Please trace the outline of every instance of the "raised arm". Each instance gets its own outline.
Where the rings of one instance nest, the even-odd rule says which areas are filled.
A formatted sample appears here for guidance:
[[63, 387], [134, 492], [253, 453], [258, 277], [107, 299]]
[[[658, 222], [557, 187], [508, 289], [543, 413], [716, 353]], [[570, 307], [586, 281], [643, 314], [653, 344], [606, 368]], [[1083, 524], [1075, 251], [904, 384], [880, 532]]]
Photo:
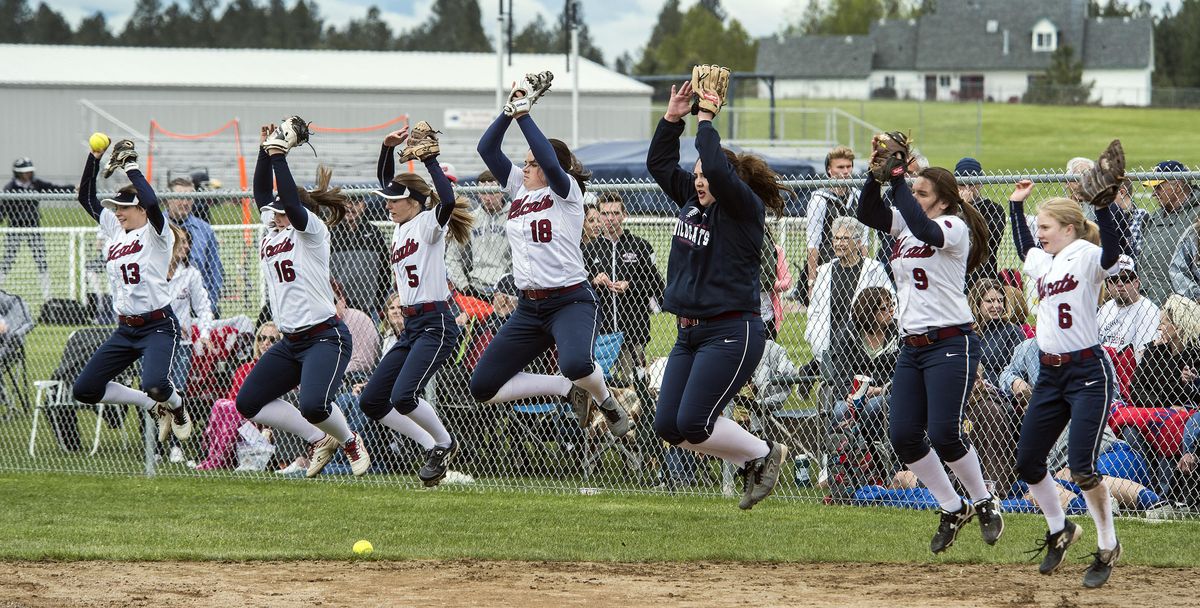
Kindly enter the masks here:
[[501, 146], [504, 135], [512, 121], [511, 117], [501, 113], [483, 134], [477, 146], [477, 151], [502, 188], [508, 186], [507, 182], [512, 170], [512, 162], [502, 153]]
[[888, 234], [891, 230], [892, 214], [889, 208], [883, 201], [881, 185], [870, 175], [868, 175], [860, 192], [860, 196], [856, 211], [856, 218], [865, 225]]
[[1035, 248], [1035, 243], [1026, 221], [1023, 204], [1035, 185], [1029, 180], [1022, 180], [1017, 183], [1014, 193], [1010, 196], [1010, 223], [1012, 227], [1014, 244], [1018, 256], [1023, 262], [1029, 250]]
[[647, 169], [656, 182], [665, 193], [681, 207], [695, 195], [695, 176], [679, 167], [679, 138], [684, 130], [683, 116], [690, 112], [691, 100], [691, 81], [686, 81], [677, 89], [673, 84], [666, 112], [658, 124], [652, 138], [647, 155]]
[[572, 178], [560, 164], [553, 148], [549, 141], [537, 126], [528, 113], [518, 116], [517, 122], [523, 133], [533, 155], [542, 170], [549, 185], [553, 192], [561, 198], [565, 198], [570, 192], [570, 187]]
[[139, 202], [146, 211], [148, 219], [157, 233], [162, 234], [166, 224], [166, 218], [162, 211], [159, 201], [153, 189], [139, 169], [133, 168], [126, 171], [126, 175], [136, 189]]
[[1113, 214], [1112, 207], [1096, 208], [1095, 213], [1100, 234], [1101, 248], [1100, 266], [1106, 270], [1111, 269], [1117, 262], [1122, 252], [1122, 237]]
[[405, 127], [387, 134], [382, 142], [380, 156], [377, 165], [377, 178], [381, 187], [386, 187], [391, 181], [395, 174], [395, 156], [394, 152], [395, 148], [403, 143], [408, 137], [409, 127]]
[[285, 153], [280, 152], [275, 154], [270, 154], [270, 164], [272, 168], [277, 182], [280, 201], [290, 222], [295, 229], [302, 232], [307, 228], [309, 218], [308, 211], [302, 206], [294, 179], [290, 172]]
[[100, 168], [98, 155], [94, 153], [89, 153], [86, 158], [85, 165], [78, 190], [78, 200], [83, 208], [94, 219], [98, 221], [103, 208], [96, 194], [96, 182]]
[[270, 203], [273, 201], [273, 184], [270, 158], [266, 151], [260, 148], [255, 167], [252, 186], [254, 198], [257, 206], [261, 207]]
[[945, 240], [945, 236], [940, 226], [930, 218], [921, 208], [912, 193], [904, 177], [900, 176], [892, 180], [891, 187], [893, 205], [900, 213], [909, 229], [918, 240], [934, 247], [943, 247]]
[[450, 181], [443, 171], [436, 155], [427, 157], [423, 161], [430, 175], [439, 198], [439, 204], [435, 210], [436, 217], [440, 226], [446, 226], [451, 217], [456, 204], [454, 191]]
[[719, 134], [712, 125], [711, 119], [705, 120], [702, 111], [695, 143], [700, 157], [704, 175], [715, 198], [719, 201], [725, 201], [726, 208], [733, 217], [748, 218], [758, 217], [765, 208], [761, 199], [747, 184], [740, 179], [721, 146]]

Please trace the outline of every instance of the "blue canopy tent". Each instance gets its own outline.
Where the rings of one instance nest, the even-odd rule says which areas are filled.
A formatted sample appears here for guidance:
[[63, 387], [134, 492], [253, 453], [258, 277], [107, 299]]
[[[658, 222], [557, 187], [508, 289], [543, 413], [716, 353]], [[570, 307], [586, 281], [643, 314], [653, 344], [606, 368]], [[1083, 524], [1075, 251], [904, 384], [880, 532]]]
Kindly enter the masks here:
[[[627, 140], [592, 144], [575, 150], [576, 155], [586, 168], [592, 172], [592, 180], [600, 182], [625, 181], [642, 181], [651, 179], [645, 163], [650, 141], [643, 140]], [[660, 193], [643, 193], [625, 197], [628, 212], [632, 214], [675, 215], [677, 206]], [[821, 173], [820, 168], [809, 161], [761, 155], [775, 172], [789, 178], [816, 176]], [[690, 171], [694, 166], [698, 157], [693, 137], [682, 137], [680, 141], [680, 166]], [[788, 215], [803, 215], [802, 201], [807, 201], [808, 196], [788, 197]], [[736, 146], [726, 146], [738, 153], [744, 151]]]

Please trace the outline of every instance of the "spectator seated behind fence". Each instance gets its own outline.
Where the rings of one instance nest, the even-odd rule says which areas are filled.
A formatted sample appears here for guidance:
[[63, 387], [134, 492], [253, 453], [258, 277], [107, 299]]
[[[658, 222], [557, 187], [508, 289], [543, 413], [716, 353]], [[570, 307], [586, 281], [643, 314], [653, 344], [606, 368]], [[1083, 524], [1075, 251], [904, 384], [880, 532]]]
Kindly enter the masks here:
[[1172, 279], [1168, 272], [1177, 247], [1184, 232], [1197, 221], [1197, 212], [1200, 205], [1200, 190], [1184, 179], [1173, 178], [1172, 174], [1187, 171], [1187, 167], [1178, 161], [1170, 160], [1159, 163], [1154, 170], [1158, 178], [1143, 182], [1144, 186], [1153, 188], [1153, 195], [1159, 205], [1159, 209], [1153, 212], [1141, 223], [1141, 251], [1138, 260], [1144, 295], [1161, 306], [1172, 292]]
[[235, 447], [238, 437], [238, 428], [247, 421], [236, 410], [236, 396], [249, 374], [265, 351], [282, 338], [282, 333], [273, 322], [268, 321], [260, 326], [255, 334], [252, 359], [239, 366], [233, 375], [230, 386], [224, 397], [215, 401], [212, 406], [208, 424], [205, 428], [201, 447], [206, 457], [195, 467], [199, 470], [209, 470], [235, 467]]
[[1114, 409], [1108, 424], [1150, 463], [1150, 486], [1162, 496], [1183, 499], [1172, 492], [1172, 473], [1180, 456], [1184, 428], [1200, 400], [1200, 304], [1177, 294], [1171, 296], [1163, 306], [1159, 328], [1160, 337], [1147, 346], [1134, 372], [1131, 389], [1131, 406]]
[[[806, 240], [807, 250], [806, 263], [803, 269], [807, 290], [801, 299], [808, 303], [813, 296], [818, 267], [834, 260], [833, 235], [833, 222], [840, 217], [855, 217], [859, 192], [857, 188], [846, 186], [821, 188], [814, 192], [806, 207]], [[855, 156], [852, 150], [845, 146], [837, 146], [826, 155], [825, 170], [829, 179], [849, 179], [853, 173]], [[858, 241], [862, 246], [861, 255], [866, 256], [867, 235], [864, 229]]]
[[1102, 345], [1113, 348], [1117, 353], [1131, 347], [1139, 360], [1147, 345], [1153, 341], [1158, 331], [1160, 312], [1158, 305], [1140, 294], [1141, 284], [1134, 261], [1128, 256], [1123, 255], [1117, 263], [1121, 269], [1117, 274], [1107, 278], [1105, 285], [1109, 300], [1100, 307], [1098, 321]]
[[[29, 310], [22, 298], [6, 291], [0, 290], [0, 399], [3, 403], [12, 404], [14, 396], [7, 394], [4, 388], [3, 373], [12, 366], [25, 363], [20, 358], [24, 356], [24, 343], [26, 335], [33, 329], [34, 323]], [[22, 387], [14, 387], [15, 390], [22, 390]]]
[[[998, 267], [997, 258], [1005, 231], [1006, 213], [1002, 206], [981, 195], [980, 186], [976, 184], [964, 184], [960, 182], [958, 187], [960, 198], [974, 206], [984, 219], [988, 229], [989, 255], [981, 265], [968, 275], [967, 284], [970, 289], [981, 279], [998, 279]], [[964, 157], [956, 164], [954, 172], [956, 177], [980, 176], [984, 175], [981, 165], [975, 158]]]
[[381, 309], [385, 297], [391, 290], [388, 257], [390, 248], [380, 229], [371, 224], [365, 213], [365, 202], [360, 198], [351, 198], [344, 219], [330, 228], [330, 269], [332, 277], [342, 285], [348, 307], [374, 315]]
[[[474, 212], [474, 221], [470, 239], [465, 244], [449, 243], [447, 251], [447, 269], [450, 279], [458, 292], [485, 300], [490, 298], [492, 289], [502, 276], [512, 271], [511, 251], [507, 241], [505, 227], [508, 217], [505, 192], [498, 191], [476, 194], [479, 206]], [[485, 170], [477, 177], [477, 185], [496, 188], [497, 181], [490, 171]]]
[[[169, 218], [172, 224], [186, 230], [190, 238], [190, 251], [188, 255], [188, 265], [197, 270], [201, 276], [213, 314], [219, 316], [219, 302], [223, 288], [224, 271], [220, 256], [219, 244], [212, 226], [206, 221], [195, 216], [192, 211], [195, 200], [191, 198], [167, 197], [166, 202]], [[171, 180], [169, 186], [172, 193], [196, 192], [191, 177], [178, 177]]]
[[[38, 230], [7, 235], [5, 240], [3, 256], [0, 260], [0, 285], [4, 284], [5, 279], [12, 267], [19, 248], [22, 243], [28, 243], [40, 281], [43, 298], [47, 300], [51, 297], [51, 282], [44, 238]], [[18, 158], [13, 164], [13, 178], [4, 186], [4, 193], [72, 192], [75, 186], [62, 186], [49, 183], [35, 177], [35, 167], [33, 161], [28, 158]], [[42, 226], [38, 198], [21, 199], [0, 202], [0, 221], [7, 219], [10, 228], [36, 228]]]
[[858, 245], [865, 227], [854, 218], [846, 217], [834, 220], [832, 241], [835, 259], [818, 268], [809, 307], [805, 336], [815, 358], [823, 361], [831, 338], [849, 323], [852, 302], [865, 288], [876, 287], [885, 289], [894, 296], [894, 290], [883, 266], [877, 261], [864, 258]]
[[1003, 285], [994, 279], [984, 278], [975, 283], [971, 290], [969, 303], [976, 326], [976, 331], [982, 351], [982, 374], [978, 380], [994, 385], [1000, 373], [1010, 361], [1014, 350], [1026, 337], [1019, 324], [1013, 322], [1009, 319], [1007, 301]]
[[1037, 334], [1033, 325], [1029, 323], [1030, 315], [1029, 305], [1020, 287], [1004, 284], [1003, 288], [1006, 304], [1006, 310], [1005, 319], [1019, 326], [1025, 338], [1032, 338]]
[[346, 369], [343, 385], [351, 386], [365, 380], [371, 373], [379, 359], [381, 338], [375, 327], [375, 323], [371, 319], [364, 311], [349, 307], [347, 299], [347, 293], [338, 280], [331, 280], [337, 314], [346, 324], [352, 337], [352, 346], [350, 362]]
[[[822, 375], [829, 386], [835, 399], [831, 421], [835, 427], [844, 428], [853, 427], [870, 441], [883, 441], [887, 435], [887, 412], [891, 378], [894, 374], [899, 349], [898, 332], [895, 321], [895, 297], [888, 289], [881, 287], [867, 287], [854, 299], [851, 323], [836, 334], [830, 350], [835, 356], [827, 357], [822, 367]], [[861, 406], [853, 407], [851, 396], [855, 387], [855, 376], [871, 378]]]
[[1173, 291], [1194, 300], [1200, 301], [1200, 213], [1182, 235], [1172, 256], [1169, 271], [1169, 277]]

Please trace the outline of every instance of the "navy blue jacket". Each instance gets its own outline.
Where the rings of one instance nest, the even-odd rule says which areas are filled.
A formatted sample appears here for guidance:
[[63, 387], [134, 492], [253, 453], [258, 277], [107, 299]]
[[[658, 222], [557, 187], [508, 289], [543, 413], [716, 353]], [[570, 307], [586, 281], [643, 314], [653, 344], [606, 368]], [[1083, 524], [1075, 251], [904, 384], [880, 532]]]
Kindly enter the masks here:
[[700, 121], [695, 142], [708, 186], [716, 201], [707, 208], [701, 206], [696, 194], [694, 174], [680, 168], [678, 139], [685, 129], [682, 121], [674, 123], [661, 119], [650, 144], [647, 160], [648, 170], [665, 193], [680, 206], [670, 250], [663, 309], [682, 317], [706, 318], [729, 312], [758, 312], [760, 308], [760, 284], [759, 277], [765, 222], [765, 207], [762, 201], [738, 176], [721, 148], [719, 135], [709, 121]]

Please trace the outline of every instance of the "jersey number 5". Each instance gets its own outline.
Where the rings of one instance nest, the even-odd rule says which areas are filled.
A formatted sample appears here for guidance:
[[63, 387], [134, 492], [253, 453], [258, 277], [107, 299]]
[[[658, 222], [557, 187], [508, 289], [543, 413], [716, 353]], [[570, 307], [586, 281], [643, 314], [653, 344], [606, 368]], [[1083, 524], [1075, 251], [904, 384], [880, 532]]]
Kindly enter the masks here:
[[552, 222], [548, 219], [536, 220], [530, 222], [531, 234], [533, 242], [548, 243], [552, 241]]
[[406, 265], [404, 268], [406, 272], [408, 286], [414, 288], [419, 286], [419, 276], [415, 273], [417, 266], [415, 265]]
[[121, 269], [123, 280], [125, 284], [136, 284], [140, 283], [140, 269], [139, 264], [136, 263], [122, 264], [120, 268]]
[[916, 289], [921, 290], [926, 290], [929, 286], [929, 281], [925, 270], [921, 268], [913, 268], [912, 274]]
[[292, 260], [283, 260], [274, 262], [274, 267], [279, 282], [293, 282], [296, 278], [296, 274], [294, 269]]

